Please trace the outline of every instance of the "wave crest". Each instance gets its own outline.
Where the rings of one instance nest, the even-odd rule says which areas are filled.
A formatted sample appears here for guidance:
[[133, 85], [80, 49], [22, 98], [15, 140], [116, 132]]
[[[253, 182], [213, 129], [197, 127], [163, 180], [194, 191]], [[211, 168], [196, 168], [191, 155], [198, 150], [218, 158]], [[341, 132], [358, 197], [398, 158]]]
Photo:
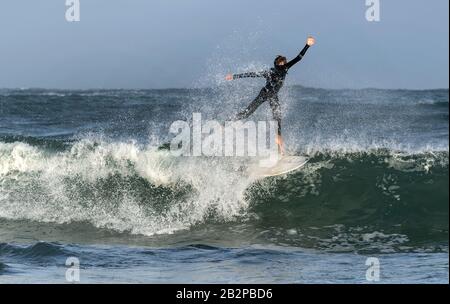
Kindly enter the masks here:
[[448, 232], [448, 151], [412, 153], [382, 149], [352, 151], [332, 150], [312, 151], [310, 163], [303, 170], [287, 176], [256, 181], [238, 169], [245, 163], [245, 159], [238, 160], [226, 158], [178, 158], [150, 146], [140, 146], [134, 142], [110, 142], [91, 139], [82, 139], [62, 151], [52, 151], [22, 142], [0, 143], [0, 217], [13, 220], [20, 219], [54, 223], [87, 222], [99, 228], [107, 228], [116, 231], [147, 235], [170, 233], [207, 222], [237, 222], [256, 223], [260, 226], [286, 229], [285, 237], [312, 227], [328, 227], [339, 223], [353, 228], [370, 227], [362, 230], [367, 234], [376, 231], [408, 236], [413, 229], [420, 229], [431, 234], [436, 233], [438, 240]]

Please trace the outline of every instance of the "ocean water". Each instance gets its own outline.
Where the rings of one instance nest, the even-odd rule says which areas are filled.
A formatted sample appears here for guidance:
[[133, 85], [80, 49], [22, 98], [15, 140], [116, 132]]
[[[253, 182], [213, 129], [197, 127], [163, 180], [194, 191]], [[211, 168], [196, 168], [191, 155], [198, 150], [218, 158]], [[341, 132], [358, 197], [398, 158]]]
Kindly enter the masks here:
[[[79, 91], [34, 89], [0, 90], [0, 283], [66, 283], [67, 258], [74, 257], [79, 261], [81, 283], [111, 282], [160, 283], [372, 283], [371, 269], [375, 264], [380, 283], [448, 283], [449, 159], [449, 90], [335, 90], [289, 87], [282, 90], [283, 130], [288, 154], [307, 155], [311, 159], [303, 169], [289, 175], [258, 180], [236, 167], [246, 162], [245, 158], [221, 157], [176, 157], [158, 147], [171, 138], [168, 127], [176, 120], [191, 120], [194, 112], [202, 113], [202, 118], [222, 121], [244, 107], [258, 92], [257, 83], [242, 88], [233, 84], [207, 89], [130, 90], [87, 90]], [[256, 120], [270, 119], [270, 108], [264, 103], [252, 118]]]

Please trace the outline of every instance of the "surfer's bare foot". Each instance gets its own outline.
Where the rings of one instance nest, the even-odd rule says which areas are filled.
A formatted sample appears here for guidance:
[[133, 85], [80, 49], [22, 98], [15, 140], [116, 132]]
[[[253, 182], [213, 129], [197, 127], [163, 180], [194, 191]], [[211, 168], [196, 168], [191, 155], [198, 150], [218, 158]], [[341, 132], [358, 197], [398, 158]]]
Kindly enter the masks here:
[[281, 135], [277, 135], [276, 138], [276, 143], [278, 146], [278, 150], [281, 156], [284, 156], [285, 153], [284, 148], [284, 143], [282, 138]]
[[283, 157], [285, 155], [284, 146], [285, 145], [280, 145], [279, 148], [279, 152], [281, 157]]

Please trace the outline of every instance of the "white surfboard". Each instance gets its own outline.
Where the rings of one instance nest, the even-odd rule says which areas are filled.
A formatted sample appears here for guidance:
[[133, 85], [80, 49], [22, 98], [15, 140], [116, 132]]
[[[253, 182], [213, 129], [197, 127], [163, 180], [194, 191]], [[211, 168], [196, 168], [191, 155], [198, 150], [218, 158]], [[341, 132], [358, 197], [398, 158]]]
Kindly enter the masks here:
[[305, 157], [301, 156], [283, 156], [274, 166], [270, 167], [263, 167], [256, 165], [251, 166], [249, 169], [249, 173], [255, 176], [260, 177], [268, 177], [277, 176], [289, 173], [299, 169], [307, 163], [309, 159]]

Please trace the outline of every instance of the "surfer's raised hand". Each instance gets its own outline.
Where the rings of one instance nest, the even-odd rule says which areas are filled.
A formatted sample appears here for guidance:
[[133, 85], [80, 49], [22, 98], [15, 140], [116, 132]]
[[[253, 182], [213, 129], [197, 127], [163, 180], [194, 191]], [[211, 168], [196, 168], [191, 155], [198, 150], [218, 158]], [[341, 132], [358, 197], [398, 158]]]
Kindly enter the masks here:
[[231, 74], [227, 74], [225, 78], [227, 81], [233, 80], [233, 75]]
[[315, 38], [311, 36], [310, 35], [307, 39], [307, 43], [305, 43], [309, 46], [311, 46], [315, 44]]

